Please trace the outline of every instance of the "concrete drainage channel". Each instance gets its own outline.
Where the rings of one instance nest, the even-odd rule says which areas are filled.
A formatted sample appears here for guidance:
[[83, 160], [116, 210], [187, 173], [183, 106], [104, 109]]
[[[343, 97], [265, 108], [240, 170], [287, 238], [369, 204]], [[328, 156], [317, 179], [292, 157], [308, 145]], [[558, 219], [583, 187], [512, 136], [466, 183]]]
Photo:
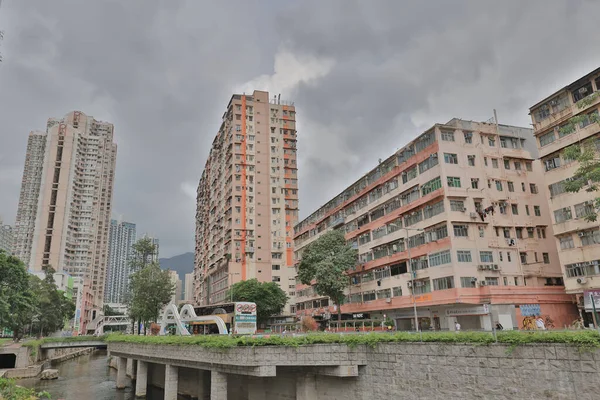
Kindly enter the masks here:
[[52, 365], [58, 363], [93, 352], [96, 348], [55, 349], [46, 351], [46, 359], [42, 360], [32, 360], [31, 352], [30, 348], [21, 346], [17, 348], [8, 348], [0, 349], [0, 358], [3, 362], [2, 366], [5, 369], [0, 369], [0, 377], [18, 379], [39, 377], [42, 379], [54, 379], [58, 378], [58, 371], [51, 369]]

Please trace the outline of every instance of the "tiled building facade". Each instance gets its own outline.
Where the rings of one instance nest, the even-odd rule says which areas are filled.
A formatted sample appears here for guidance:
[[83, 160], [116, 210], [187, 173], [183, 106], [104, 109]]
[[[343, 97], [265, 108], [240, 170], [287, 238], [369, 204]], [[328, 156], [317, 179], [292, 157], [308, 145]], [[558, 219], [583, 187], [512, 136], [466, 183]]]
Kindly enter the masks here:
[[[507, 328], [519, 327], [532, 309], [551, 318], [557, 326], [572, 322], [576, 315], [572, 297], [565, 293], [547, 202], [540, 186], [543, 179], [532, 131], [525, 128], [453, 119], [446, 124], [436, 125], [377, 166], [354, 184], [295, 227], [296, 260], [300, 259], [303, 248], [329, 229], [344, 229], [348, 243], [358, 249], [358, 264], [349, 272], [350, 283], [342, 310], [345, 318], [393, 318], [398, 329], [414, 329], [414, 307], [416, 303], [420, 329], [453, 329], [457, 320], [466, 329], [490, 329], [492, 322], [499, 322]], [[298, 284], [295, 309], [298, 316], [312, 315], [319, 319], [327, 319], [336, 312], [329, 299], [315, 295], [313, 288]], [[493, 314], [487, 315], [491, 304]]]

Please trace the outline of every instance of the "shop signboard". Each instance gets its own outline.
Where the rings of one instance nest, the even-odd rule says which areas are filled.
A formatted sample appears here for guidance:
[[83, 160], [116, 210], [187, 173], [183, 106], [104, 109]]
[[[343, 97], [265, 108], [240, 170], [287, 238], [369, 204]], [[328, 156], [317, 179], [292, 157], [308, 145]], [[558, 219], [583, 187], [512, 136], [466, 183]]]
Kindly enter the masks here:
[[519, 305], [519, 308], [522, 316], [525, 317], [541, 315], [541, 311], [540, 304], [528, 304], [524, 305]]
[[446, 309], [445, 312], [446, 316], [455, 316], [478, 315], [484, 315], [489, 314], [489, 306], [486, 304], [484, 304], [479, 306], [467, 307], [454, 308]]
[[592, 296], [594, 299], [596, 310], [600, 310], [600, 290], [586, 290], [585, 289], [583, 299], [584, 297], [584, 306], [586, 311], [589, 312], [593, 312], [594, 310], [593, 311]]

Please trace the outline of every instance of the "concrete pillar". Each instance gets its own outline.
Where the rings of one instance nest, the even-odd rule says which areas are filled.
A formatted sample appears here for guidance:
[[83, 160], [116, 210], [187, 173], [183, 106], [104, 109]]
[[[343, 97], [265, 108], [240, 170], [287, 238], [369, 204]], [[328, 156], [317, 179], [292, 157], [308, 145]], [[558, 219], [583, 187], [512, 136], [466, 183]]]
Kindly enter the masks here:
[[132, 379], [135, 380], [136, 378], [136, 360], [129, 358], [127, 361], [126, 375]]
[[296, 400], [313, 400], [318, 399], [316, 387], [316, 376], [311, 374], [298, 374], [296, 381]]
[[211, 373], [211, 384], [210, 391], [211, 395], [210, 400], [227, 400], [227, 374], [219, 372], [213, 370]]
[[248, 377], [248, 400], [263, 400], [266, 398], [264, 386], [260, 378], [256, 377]]
[[165, 381], [164, 396], [164, 400], [177, 400], [178, 386], [178, 367], [170, 365], [165, 365]]
[[146, 361], [137, 360], [137, 371], [135, 387], [135, 396], [139, 398], [145, 398], [147, 393], [147, 379], [148, 365]]
[[126, 386], [126, 375], [127, 359], [123, 357], [119, 357], [118, 360], [118, 368], [117, 377], [116, 388], [119, 389], [124, 389]]

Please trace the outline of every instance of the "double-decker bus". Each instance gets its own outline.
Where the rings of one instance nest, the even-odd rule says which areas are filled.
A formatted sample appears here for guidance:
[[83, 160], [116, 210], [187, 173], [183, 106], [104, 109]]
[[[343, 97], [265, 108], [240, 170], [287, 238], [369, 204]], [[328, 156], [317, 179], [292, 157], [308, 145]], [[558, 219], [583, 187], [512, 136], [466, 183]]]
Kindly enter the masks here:
[[[203, 316], [214, 315], [220, 317], [225, 323], [229, 332], [233, 334], [255, 334], [257, 329], [256, 310], [256, 304], [251, 302], [234, 302], [193, 307], [197, 316]], [[201, 334], [219, 334], [219, 330], [216, 324], [210, 321], [198, 321], [189, 323], [189, 332], [194, 335]]]

